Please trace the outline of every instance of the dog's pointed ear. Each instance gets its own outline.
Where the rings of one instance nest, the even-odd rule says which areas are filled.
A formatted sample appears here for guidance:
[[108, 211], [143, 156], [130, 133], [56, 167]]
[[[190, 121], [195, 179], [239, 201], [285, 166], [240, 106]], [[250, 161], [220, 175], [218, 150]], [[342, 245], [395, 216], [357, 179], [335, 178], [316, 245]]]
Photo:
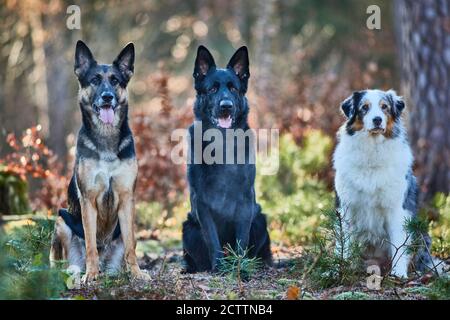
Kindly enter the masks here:
[[243, 46], [236, 51], [231, 58], [228, 64], [227, 63], [227, 68], [231, 69], [240, 79], [243, 86], [243, 92], [247, 91], [248, 80], [250, 76], [249, 67], [249, 58], [247, 46]]
[[406, 106], [403, 97], [397, 95], [396, 91], [392, 90], [387, 91], [387, 93], [388, 99], [391, 104], [391, 110], [394, 117], [399, 117], [405, 108]]
[[117, 67], [128, 83], [134, 72], [135, 50], [134, 44], [132, 43], [128, 43], [121, 51], [115, 60], [114, 59], [113, 65]]
[[96, 64], [96, 62], [90, 50], [86, 44], [82, 41], [78, 40], [76, 45], [75, 56], [75, 60], [74, 71], [78, 78], [82, 78], [86, 73], [92, 65]]
[[362, 93], [363, 92], [357, 91], [355, 91], [341, 103], [341, 109], [344, 114], [347, 118], [348, 119], [352, 118], [356, 113], [356, 109], [361, 97]]
[[194, 71], [193, 75], [196, 80], [201, 80], [211, 69], [215, 69], [216, 65], [214, 59], [212, 55], [207, 48], [201, 45], [198, 48], [195, 63]]

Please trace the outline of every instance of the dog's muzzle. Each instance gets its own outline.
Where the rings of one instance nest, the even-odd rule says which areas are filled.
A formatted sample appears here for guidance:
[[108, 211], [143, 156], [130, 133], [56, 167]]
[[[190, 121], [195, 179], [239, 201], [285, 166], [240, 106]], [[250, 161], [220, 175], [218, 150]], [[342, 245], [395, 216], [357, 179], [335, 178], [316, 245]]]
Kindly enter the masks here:
[[112, 125], [114, 122], [115, 116], [115, 112], [117, 105], [115, 97], [113, 93], [109, 92], [103, 92], [93, 105], [95, 111], [98, 115], [99, 119], [105, 124]]
[[372, 134], [384, 133], [385, 129], [382, 124], [383, 121], [381, 117], [377, 116], [372, 119], [373, 126], [374, 127], [369, 130]]
[[230, 100], [222, 100], [219, 105], [220, 107], [219, 115], [217, 120], [218, 122], [218, 126], [222, 128], [227, 129], [231, 127], [232, 125], [233, 120], [231, 116], [233, 107], [234, 105], [232, 101]]

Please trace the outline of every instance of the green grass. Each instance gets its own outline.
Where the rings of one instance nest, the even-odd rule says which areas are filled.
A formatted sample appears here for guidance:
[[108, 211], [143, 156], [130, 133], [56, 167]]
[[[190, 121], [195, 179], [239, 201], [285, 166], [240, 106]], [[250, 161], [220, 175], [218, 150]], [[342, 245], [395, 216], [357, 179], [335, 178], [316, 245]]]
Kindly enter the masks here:
[[131, 280], [131, 275], [129, 272], [123, 271], [121, 273], [113, 275], [105, 275], [101, 280], [100, 278], [102, 287], [106, 289], [111, 288], [119, 287], [128, 284]]
[[448, 258], [450, 255], [450, 194], [446, 195], [442, 193], [439, 193], [435, 195], [431, 204], [431, 210], [433, 210], [438, 218], [437, 220], [430, 223], [430, 229], [433, 240], [432, 248], [432, 252], [442, 258]]
[[3, 235], [0, 247], [0, 298], [5, 299], [40, 299], [59, 298], [60, 294], [66, 290], [65, 282], [68, 276], [63, 272], [57, 269], [50, 269], [48, 259], [51, 235], [53, 226], [53, 220], [39, 219], [33, 224], [14, 229], [10, 234]]
[[450, 300], [450, 275], [443, 275], [445, 276], [435, 278], [429, 285], [425, 285], [416, 287], [406, 288], [404, 292], [415, 294], [419, 294], [429, 299], [434, 300]]
[[[361, 258], [361, 248], [356, 244], [347, 244], [351, 235], [344, 233], [342, 228], [343, 222], [341, 216], [334, 210], [328, 210], [323, 213], [326, 218], [316, 234], [314, 245], [308, 249], [305, 258], [306, 261], [303, 267], [303, 274], [309, 285], [313, 288], [323, 289], [343, 285], [351, 285], [355, 283], [365, 275], [363, 267], [363, 262]], [[342, 248], [349, 248], [345, 254]]]
[[369, 300], [370, 298], [371, 297], [367, 294], [362, 292], [354, 291], [350, 291], [352, 292], [343, 292], [334, 296], [334, 299], [337, 300]]
[[234, 249], [230, 244], [225, 247], [225, 256], [221, 260], [219, 264], [219, 271], [221, 274], [231, 276], [239, 281], [244, 280], [248, 280], [253, 275], [260, 269], [262, 268], [262, 264], [260, 259], [255, 257], [251, 259], [248, 254], [248, 249], [243, 250], [238, 243], [238, 248]]
[[429, 285], [429, 291], [425, 294], [429, 299], [436, 300], [449, 300], [450, 298], [450, 275], [446, 274], [448, 275], [444, 276], [438, 278]]
[[289, 245], [303, 245], [312, 243], [314, 233], [326, 217], [321, 212], [326, 208], [332, 207], [333, 201], [333, 195], [324, 181], [320, 179], [320, 173], [327, 169], [332, 143], [331, 139], [318, 131], [310, 131], [306, 135], [302, 144], [298, 146], [291, 135], [286, 134], [280, 137], [279, 151], [280, 155], [278, 172], [274, 175], [261, 175], [259, 163], [257, 167], [258, 172], [256, 182], [257, 201], [262, 205], [263, 212], [267, 213], [270, 225], [271, 239], [277, 242], [282, 242]]

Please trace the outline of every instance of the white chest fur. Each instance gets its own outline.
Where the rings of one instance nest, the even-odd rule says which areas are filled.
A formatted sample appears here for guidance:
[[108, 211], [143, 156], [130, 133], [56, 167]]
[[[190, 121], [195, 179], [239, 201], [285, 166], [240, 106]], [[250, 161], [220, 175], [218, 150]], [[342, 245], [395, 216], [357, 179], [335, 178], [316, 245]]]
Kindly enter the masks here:
[[402, 215], [402, 207], [407, 188], [406, 176], [412, 165], [412, 154], [408, 145], [401, 139], [387, 139], [383, 136], [374, 137], [365, 132], [358, 132], [351, 136], [345, 133], [342, 127], [339, 133], [340, 140], [334, 155], [334, 167], [336, 171], [335, 182], [336, 191], [339, 197], [341, 212], [348, 218], [353, 230], [362, 234], [365, 241], [377, 242], [388, 233], [388, 224], [392, 222], [394, 216]]
[[[121, 160], [117, 159], [110, 161], [103, 160], [81, 159], [77, 169], [78, 180], [82, 181], [83, 186], [79, 186], [80, 192], [92, 200], [103, 196], [105, 192], [111, 189], [114, 194], [115, 202], [115, 208], [120, 198], [126, 193], [128, 195], [132, 193], [137, 174], [137, 163], [135, 159]], [[96, 202], [100, 205], [100, 200]]]

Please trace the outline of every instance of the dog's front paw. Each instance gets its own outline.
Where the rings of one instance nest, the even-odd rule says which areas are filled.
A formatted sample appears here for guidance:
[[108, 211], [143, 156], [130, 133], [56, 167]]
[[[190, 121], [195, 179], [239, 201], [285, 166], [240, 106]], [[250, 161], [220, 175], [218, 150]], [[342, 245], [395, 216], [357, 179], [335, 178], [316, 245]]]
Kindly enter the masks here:
[[134, 279], [144, 281], [150, 281], [151, 279], [150, 275], [146, 272], [137, 267], [138, 266], [131, 268], [131, 274]]
[[99, 271], [97, 270], [88, 270], [82, 278], [81, 280], [83, 284], [88, 285], [92, 284], [98, 279], [99, 275]]

